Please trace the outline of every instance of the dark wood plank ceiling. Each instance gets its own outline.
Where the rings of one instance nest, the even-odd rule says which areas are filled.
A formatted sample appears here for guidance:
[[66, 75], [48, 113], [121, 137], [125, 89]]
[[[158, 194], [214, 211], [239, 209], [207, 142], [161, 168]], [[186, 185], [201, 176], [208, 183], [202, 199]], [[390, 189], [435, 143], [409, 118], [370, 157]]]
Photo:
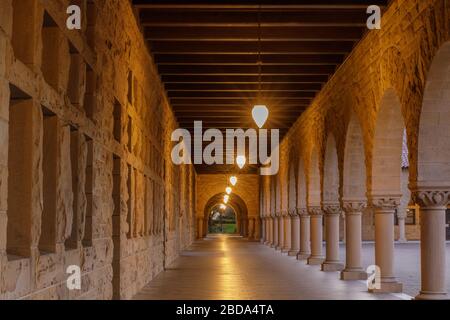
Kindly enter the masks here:
[[[366, 10], [369, 5], [379, 5], [383, 10], [388, 4], [388, 0], [305, 0], [301, 1], [287, 0], [238, 0], [234, 1], [212, 0], [132, 0], [142, 31], [157, 65], [171, 104], [181, 127], [192, 130], [194, 120], [202, 120], [204, 129], [211, 128], [255, 128], [250, 112], [255, 104], [266, 104], [270, 111], [270, 116], [265, 128], [278, 128], [282, 137], [310, 103], [367, 30], [366, 23], [368, 17]], [[232, 170], [229, 166], [197, 166], [197, 172], [214, 172]], [[247, 171], [252, 171], [256, 167], [251, 167]]]

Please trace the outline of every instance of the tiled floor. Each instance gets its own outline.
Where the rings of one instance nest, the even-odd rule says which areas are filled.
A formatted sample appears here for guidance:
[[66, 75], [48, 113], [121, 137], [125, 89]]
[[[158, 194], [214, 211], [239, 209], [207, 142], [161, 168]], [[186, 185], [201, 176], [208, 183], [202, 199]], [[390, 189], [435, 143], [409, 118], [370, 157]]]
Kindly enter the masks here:
[[307, 266], [304, 261], [298, 261], [259, 243], [246, 241], [237, 237], [217, 235], [195, 242], [191, 249], [184, 252], [181, 256], [167, 271], [162, 273], [147, 285], [135, 298], [143, 300], [152, 299], [214, 299], [221, 300], [248, 299], [267, 300], [290, 299], [341, 299], [345, 300], [356, 299], [398, 299], [398, 297], [388, 294], [380, 294], [376, 295], [367, 293], [365, 282], [357, 281], [340, 281], [338, 272], [328, 273], [319, 271], [320, 266]]

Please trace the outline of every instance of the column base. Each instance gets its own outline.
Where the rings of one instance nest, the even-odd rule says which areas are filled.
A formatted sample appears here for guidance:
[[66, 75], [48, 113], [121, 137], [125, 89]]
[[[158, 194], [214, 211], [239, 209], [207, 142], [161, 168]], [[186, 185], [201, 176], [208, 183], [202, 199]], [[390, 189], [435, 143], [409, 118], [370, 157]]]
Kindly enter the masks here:
[[327, 272], [331, 272], [340, 271], [344, 270], [344, 266], [342, 263], [338, 262], [329, 262], [325, 261], [321, 266], [321, 271]]
[[406, 243], [409, 241], [406, 239], [400, 239], [396, 242], [401, 243]]
[[310, 254], [311, 253], [298, 253], [297, 256], [297, 260], [305, 260], [309, 258]]
[[425, 292], [421, 291], [419, 295], [414, 298], [414, 300], [449, 300], [450, 298], [447, 293], [441, 293]]
[[282, 248], [281, 251], [283, 253], [288, 253], [289, 252], [289, 248]]
[[403, 284], [395, 281], [393, 282], [381, 282], [381, 286], [380, 289], [369, 289], [368, 292], [373, 293], [402, 293], [403, 291]]
[[291, 250], [288, 252], [288, 256], [297, 256], [298, 252], [298, 250]]
[[275, 250], [280, 251], [282, 248], [281, 247], [277, 245], [275, 248]]
[[275, 244], [271, 243], [270, 246], [270, 248], [275, 248], [276, 247]]
[[322, 256], [310, 256], [309, 258], [308, 256], [307, 263], [309, 265], [320, 265], [324, 262], [325, 258]]
[[345, 269], [341, 272], [341, 276], [340, 279], [343, 280], [347, 281], [348, 280], [367, 280], [368, 276], [366, 272], [362, 269]]

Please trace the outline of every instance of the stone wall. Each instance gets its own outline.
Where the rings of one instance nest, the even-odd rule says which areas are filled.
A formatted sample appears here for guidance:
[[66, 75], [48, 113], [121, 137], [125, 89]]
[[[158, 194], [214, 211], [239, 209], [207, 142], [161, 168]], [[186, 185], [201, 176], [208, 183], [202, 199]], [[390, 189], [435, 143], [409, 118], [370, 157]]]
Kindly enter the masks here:
[[[367, 193], [371, 196], [373, 173], [377, 170], [383, 170], [383, 167], [373, 168], [376, 121], [382, 102], [388, 90], [394, 90], [400, 104], [402, 119], [406, 128], [409, 152], [410, 174], [409, 178], [410, 186], [414, 188], [417, 178], [419, 121], [428, 72], [438, 50], [450, 39], [449, 32], [450, 2], [446, 0], [393, 0], [382, 18], [382, 29], [369, 31], [314, 100], [312, 104], [296, 122], [282, 142], [281, 150], [295, 150], [302, 157], [306, 167], [306, 181], [310, 174], [310, 158], [315, 149], [319, 154], [319, 165], [323, 183], [323, 162], [328, 134], [332, 134], [336, 140], [340, 175], [340, 193], [343, 197], [344, 165], [344, 156], [348, 125], [351, 118], [355, 116], [361, 128], [364, 142], [365, 161], [361, 158], [361, 163], [365, 164]], [[372, 212], [369, 208], [364, 214], [364, 239], [373, 239]], [[281, 156], [289, 157], [289, 152], [284, 151]], [[287, 169], [280, 168], [280, 173], [284, 174]], [[286, 165], [290, 161], [282, 161], [282, 165]], [[415, 231], [410, 230], [414, 236]]]
[[[0, 299], [93, 299], [130, 298], [178, 255], [179, 251], [191, 243], [195, 236], [195, 172], [192, 166], [174, 167], [170, 159], [170, 134], [177, 125], [153, 63], [137, 25], [129, 2], [120, 0], [1, 0], [0, 5], [0, 146], [3, 151], [0, 156]], [[82, 30], [66, 29], [67, 7], [75, 3], [82, 7]], [[68, 290], [66, 269], [69, 265], [80, 266], [82, 275], [82, 290]]]

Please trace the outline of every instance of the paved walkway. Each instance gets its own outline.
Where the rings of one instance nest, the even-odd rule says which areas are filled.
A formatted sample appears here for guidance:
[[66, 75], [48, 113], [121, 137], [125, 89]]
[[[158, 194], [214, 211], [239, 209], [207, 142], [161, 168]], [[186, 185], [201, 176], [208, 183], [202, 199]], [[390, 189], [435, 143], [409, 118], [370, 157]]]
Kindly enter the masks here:
[[365, 299], [398, 299], [398, 297], [390, 294], [380, 294], [376, 295], [368, 293], [364, 281], [339, 281], [339, 274], [335, 272], [327, 273], [319, 271], [320, 266], [307, 266], [304, 261], [298, 261], [294, 258], [282, 254], [257, 242], [249, 242], [238, 237], [219, 235], [215, 235], [194, 243], [190, 249], [182, 253], [180, 258], [165, 272], [161, 273], [142, 290], [135, 298], [143, 300], [152, 299], [166, 299], [233, 300], [238, 299], [265, 300], [338, 299], [342, 300]]

